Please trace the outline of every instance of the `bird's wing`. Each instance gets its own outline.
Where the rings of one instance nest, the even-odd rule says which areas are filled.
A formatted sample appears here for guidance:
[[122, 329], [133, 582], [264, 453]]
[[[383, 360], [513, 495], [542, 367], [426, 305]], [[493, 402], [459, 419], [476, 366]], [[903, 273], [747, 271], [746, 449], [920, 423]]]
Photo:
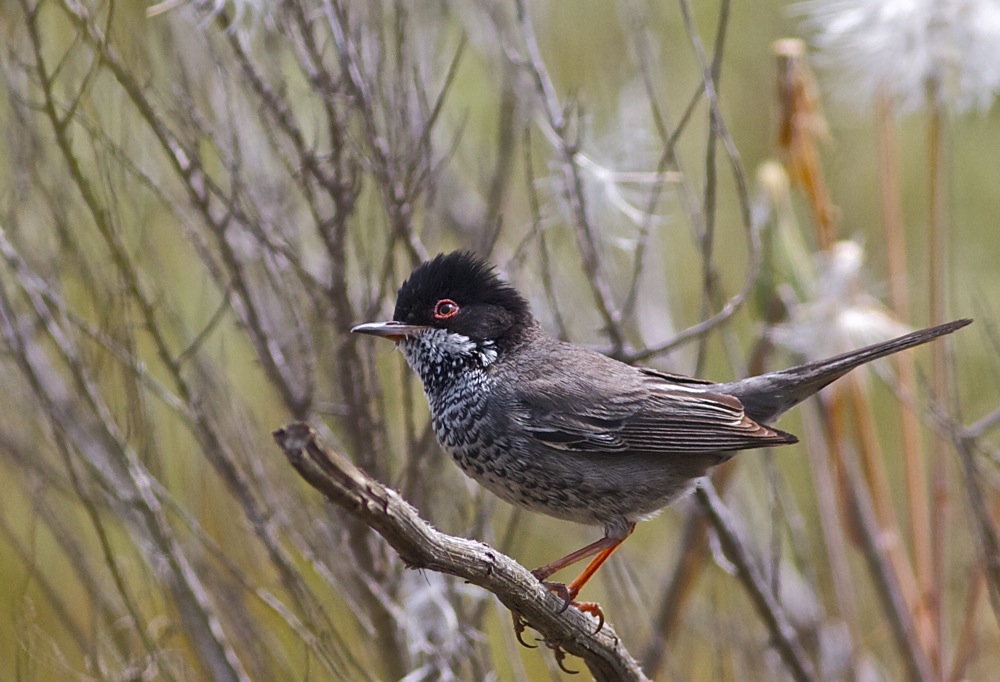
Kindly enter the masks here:
[[560, 372], [558, 381], [550, 380], [551, 374], [544, 373], [513, 388], [513, 417], [538, 441], [557, 449], [596, 453], [626, 453], [699, 454], [755, 448], [797, 442], [795, 436], [755, 422], [745, 414], [742, 403], [733, 396], [711, 390], [712, 384], [621, 365], [608, 374], [581, 376]]

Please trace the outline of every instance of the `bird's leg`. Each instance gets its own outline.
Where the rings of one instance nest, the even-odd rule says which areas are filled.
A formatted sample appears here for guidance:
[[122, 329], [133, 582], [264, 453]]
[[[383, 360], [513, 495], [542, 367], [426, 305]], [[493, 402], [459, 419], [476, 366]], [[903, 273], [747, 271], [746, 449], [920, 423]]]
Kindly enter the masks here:
[[568, 590], [570, 598], [575, 598], [583, 587], [602, 565], [616, 550], [624, 541], [628, 536], [615, 540], [612, 544], [601, 550], [580, 574], [568, 585]]
[[[598, 604], [594, 602], [574, 602], [576, 597], [584, 585], [634, 530], [636, 524], [631, 522], [618, 528], [608, 527], [603, 538], [531, 572], [547, 587], [565, 599], [563, 610], [572, 604], [582, 611], [590, 613], [598, 618], [602, 626], [604, 621], [603, 613]], [[568, 586], [561, 583], [546, 582], [547, 578], [559, 570], [591, 556], [595, 556], [584, 570]]]
[[[574, 602], [575, 598], [585, 584], [634, 530], [636, 523], [623, 520], [619, 523], [606, 525], [604, 537], [555, 561], [532, 571], [532, 573], [545, 587], [554, 592], [564, 600], [562, 612], [572, 604], [582, 611], [595, 616], [599, 621], [596, 632], [602, 628], [605, 620], [601, 607], [595, 602]], [[562, 583], [550, 582], [545, 580], [555, 572], [592, 556], [594, 557], [581, 574], [568, 585]], [[527, 623], [518, 613], [512, 612], [516, 637], [521, 644], [530, 648], [522, 636]]]
[[612, 546], [619, 544], [625, 538], [617, 539], [606, 535], [600, 539], [557, 560], [531, 571], [534, 576], [543, 582], [550, 576], [560, 570], [594, 555]]

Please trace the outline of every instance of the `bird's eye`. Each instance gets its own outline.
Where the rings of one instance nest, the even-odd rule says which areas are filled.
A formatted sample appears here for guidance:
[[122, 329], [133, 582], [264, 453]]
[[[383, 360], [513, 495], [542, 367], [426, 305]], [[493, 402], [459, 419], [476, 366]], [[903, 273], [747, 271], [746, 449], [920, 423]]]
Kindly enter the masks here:
[[456, 303], [450, 299], [442, 299], [436, 303], [433, 313], [435, 319], [440, 320], [444, 320], [452, 317], [458, 313], [460, 308], [457, 303]]

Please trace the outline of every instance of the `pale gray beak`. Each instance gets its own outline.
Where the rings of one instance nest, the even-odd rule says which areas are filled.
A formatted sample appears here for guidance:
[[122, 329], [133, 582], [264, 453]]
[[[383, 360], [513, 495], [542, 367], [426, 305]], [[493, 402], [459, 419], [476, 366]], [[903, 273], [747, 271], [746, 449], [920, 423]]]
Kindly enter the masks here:
[[386, 321], [384, 322], [374, 322], [361, 324], [352, 328], [351, 332], [371, 335], [383, 337], [391, 340], [397, 342], [408, 336], [416, 335], [429, 327], [418, 325], [411, 325], [395, 321]]

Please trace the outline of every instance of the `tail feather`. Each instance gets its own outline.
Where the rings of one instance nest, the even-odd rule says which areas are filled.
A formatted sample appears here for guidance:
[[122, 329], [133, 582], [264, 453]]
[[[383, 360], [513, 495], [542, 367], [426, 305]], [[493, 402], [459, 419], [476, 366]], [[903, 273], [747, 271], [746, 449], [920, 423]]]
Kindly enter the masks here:
[[916, 331], [894, 339], [869, 346], [824, 360], [810, 363], [725, 384], [719, 387], [722, 391], [740, 399], [748, 416], [761, 423], [769, 423], [788, 410], [855, 368], [878, 359], [928, 342], [941, 336], [949, 334], [971, 323], [972, 319], [961, 319], [952, 322]]

